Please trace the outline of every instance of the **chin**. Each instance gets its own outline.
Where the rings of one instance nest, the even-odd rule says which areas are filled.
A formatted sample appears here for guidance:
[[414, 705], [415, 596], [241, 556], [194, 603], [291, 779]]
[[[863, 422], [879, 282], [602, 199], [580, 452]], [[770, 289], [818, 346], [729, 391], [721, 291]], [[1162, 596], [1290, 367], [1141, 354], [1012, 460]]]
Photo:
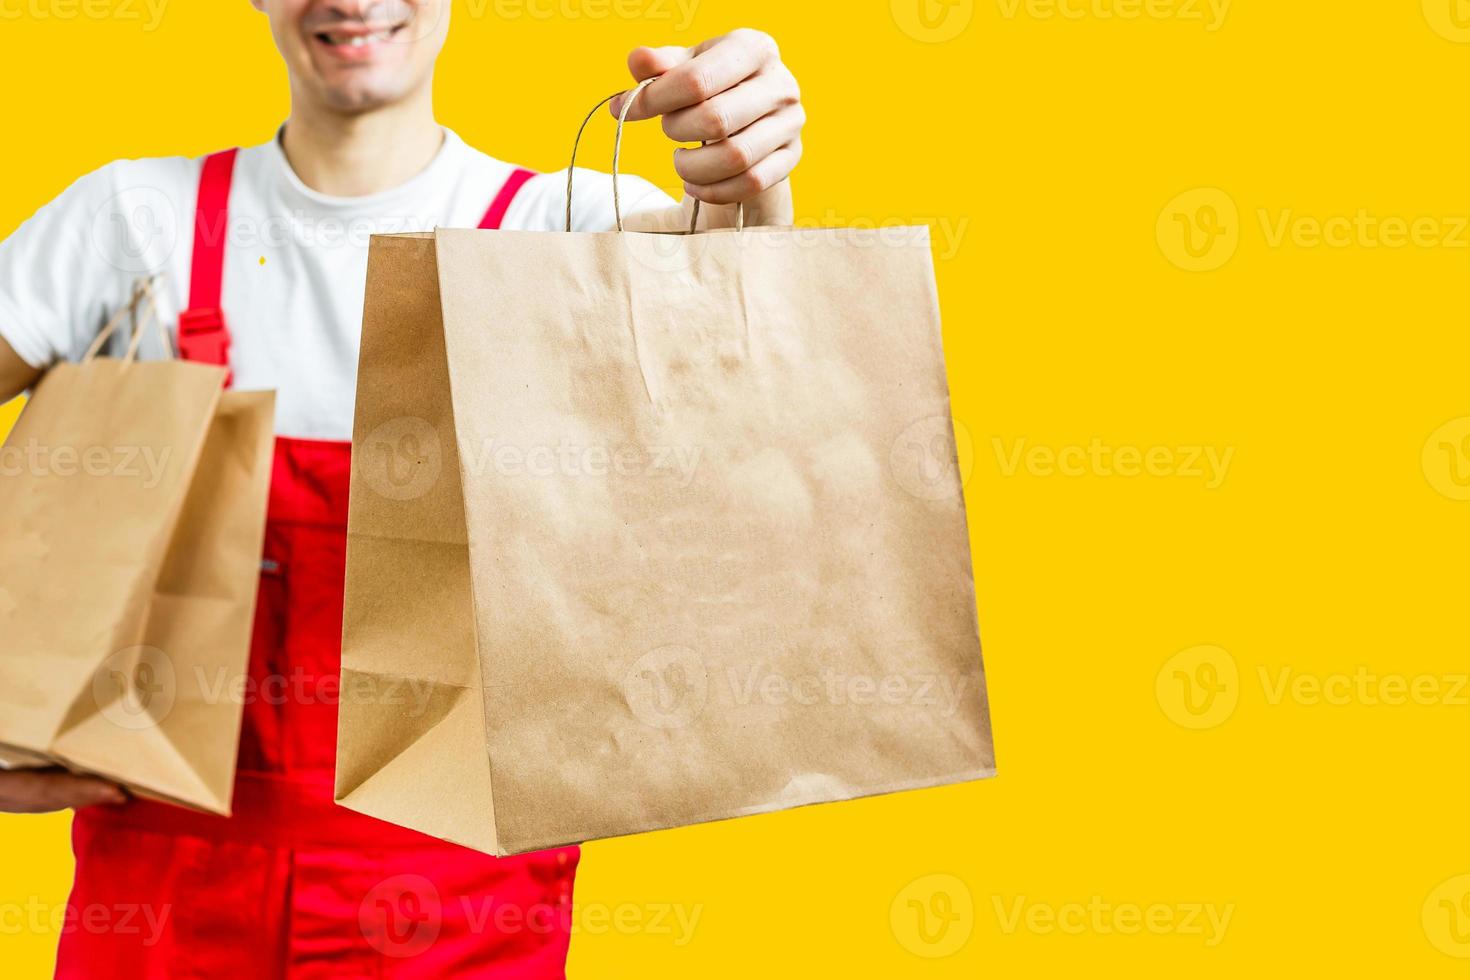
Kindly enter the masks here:
[[419, 89], [430, 73], [419, 71], [405, 59], [393, 59], [385, 63], [344, 67], [332, 65], [312, 64], [308, 70], [300, 73], [302, 78], [309, 79], [309, 86], [320, 103], [330, 109], [341, 112], [367, 112], [400, 102]]
[[407, 95], [396, 86], [376, 86], [369, 84], [355, 83], [347, 85], [325, 87], [322, 93], [324, 103], [331, 108], [340, 112], [365, 113], [399, 102]]

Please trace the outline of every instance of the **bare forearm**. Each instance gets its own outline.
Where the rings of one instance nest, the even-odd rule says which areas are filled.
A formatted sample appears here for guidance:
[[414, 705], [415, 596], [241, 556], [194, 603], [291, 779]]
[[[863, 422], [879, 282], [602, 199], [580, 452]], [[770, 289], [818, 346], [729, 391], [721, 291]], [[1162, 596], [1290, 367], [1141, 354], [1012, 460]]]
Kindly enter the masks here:
[[127, 794], [120, 787], [100, 779], [73, 774], [59, 769], [0, 771], [0, 813], [44, 813], [101, 804], [121, 804], [127, 801]]

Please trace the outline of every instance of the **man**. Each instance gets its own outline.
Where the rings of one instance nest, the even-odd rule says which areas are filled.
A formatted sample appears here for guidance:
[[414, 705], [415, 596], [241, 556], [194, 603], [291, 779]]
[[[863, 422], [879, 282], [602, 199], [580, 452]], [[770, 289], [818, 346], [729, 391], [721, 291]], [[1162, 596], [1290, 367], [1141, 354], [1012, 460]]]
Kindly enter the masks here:
[[[160, 308], [185, 358], [228, 366], [236, 387], [278, 391], [276, 458], [251, 664], [254, 690], [317, 691], [338, 672], [350, 433], [368, 234], [447, 226], [561, 230], [565, 206], [565, 174], [534, 175], [472, 149], [435, 121], [431, 100], [432, 71], [448, 30], [450, 0], [251, 0], [267, 17], [290, 78], [291, 116], [271, 144], [194, 159], [117, 161], [80, 180], [0, 245], [0, 402], [21, 393], [53, 362], [80, 357], [108, 315], [125, 303], [137, 275], [161, 273]], [[59, 772], [0, 772], [0, 811], [43, 812], [73, 807], [77, 876], [70, 909], [138, 907], [156, 930], [63, 930], [59, 976], [153, 977], [482, 976], [525, 978], [563, 974], [576, 848], [499, 861], [333, 807], [335, 704], [300, 696], [248, 701], [231, 819], [211, 817], [128, 796], [105, 781]], [[677, 149], [674, 162], [688, 195], [682, 207], [645, 182], [628, 177], [622, 191], [643, 228], [676, 228], [696, 198], [715, 222], [731, 223], [731, 205], [744, 204], [747, 223], [790, 224], [789, 175], [800, 158], [804, 115], [795, 81], [769, 36], [744, 29], [690, 48], [639, 48], [628, 59], [635, 80], [659, 77], [637, 98], [630, 119], [660, 118], [670, 138], [702, 146]], [[610, 179], [587, 173], [572, 208], [576, 230], [608, 230], [613, 224]]]

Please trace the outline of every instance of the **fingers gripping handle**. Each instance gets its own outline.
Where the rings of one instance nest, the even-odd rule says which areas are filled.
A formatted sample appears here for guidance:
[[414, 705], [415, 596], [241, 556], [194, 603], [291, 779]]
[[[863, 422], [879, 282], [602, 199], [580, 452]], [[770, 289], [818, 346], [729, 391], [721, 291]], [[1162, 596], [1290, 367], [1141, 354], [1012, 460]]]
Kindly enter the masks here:
[[[622, 142], [625, 125], [632, 106], [645, 88], [658, 78], [654, 77], [642, 81], [630, 92], [620, 111], [617, 125], [611, 174], [612, 178], [613, 198], [617, 232], [624, 231], [619, 184]], [[577, 156], [581, 140], [587, 126], [600, 109], [624, 93], [618, 92], [604, 99], [591, 109], [578, 129], [568, 170], [565, 230], [569, 233], [572, 229], [573, 185]], [[688, 234], [695, 234], [701, 206], [699, 199], [694, 199]], [[740, 203], [737, 214], [737, 229], [743, 230], [744, 220], [744, 206]]]

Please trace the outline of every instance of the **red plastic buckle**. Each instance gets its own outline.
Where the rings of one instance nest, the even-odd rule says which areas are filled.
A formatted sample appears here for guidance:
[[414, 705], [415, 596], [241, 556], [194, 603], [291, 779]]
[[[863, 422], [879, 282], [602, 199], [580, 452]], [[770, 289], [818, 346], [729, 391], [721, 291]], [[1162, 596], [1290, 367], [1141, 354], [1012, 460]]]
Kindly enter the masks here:
[[181, 312], [178, 322], [178, 345], [181, 358], [188, 361], [225, 367], [229, 367], [230, 335], [225, 323], [223, 311], [218, 308], [195, 308]]

